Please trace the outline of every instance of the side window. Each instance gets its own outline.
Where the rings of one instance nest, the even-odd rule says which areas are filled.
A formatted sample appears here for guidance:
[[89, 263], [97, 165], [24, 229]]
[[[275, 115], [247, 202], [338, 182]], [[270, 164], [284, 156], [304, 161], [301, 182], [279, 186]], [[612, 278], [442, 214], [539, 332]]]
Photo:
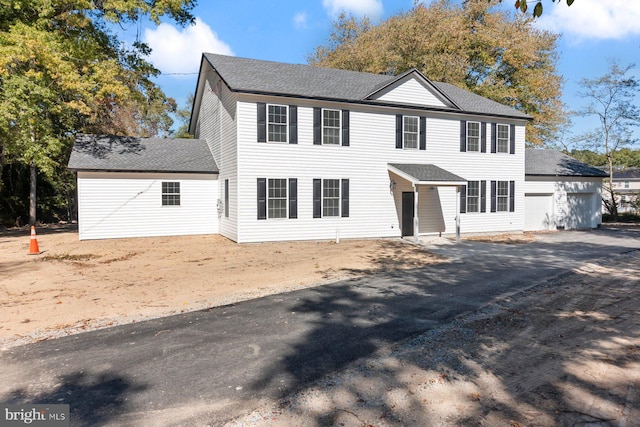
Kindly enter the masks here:
[[341, 110], [323, 109], [322, 112], [322, 143], [326, 145], [341, 145]]
[[467, 151], [480, 152], [480, 122], [467, 122], [467, 142], [466, 147]]
[[288, 106], [280, 105], [268, 105], [267, 124], [268, 134], [267, 142], [287, 142], [287, 126]]
[[510, 129], [508, 125], [501, 124], [497, 124], [497, 128], [496, 132], [497, 132], [496, 138], [497, 144], [497, 153], [509, 153], [509, 145]]
[[419, 118], [414, 116], [403, 116], [403, 148], [408, 149], [418, 149], [419, 127]]
[[180, 182], [162, 182], [162, 206], [180, 206]]

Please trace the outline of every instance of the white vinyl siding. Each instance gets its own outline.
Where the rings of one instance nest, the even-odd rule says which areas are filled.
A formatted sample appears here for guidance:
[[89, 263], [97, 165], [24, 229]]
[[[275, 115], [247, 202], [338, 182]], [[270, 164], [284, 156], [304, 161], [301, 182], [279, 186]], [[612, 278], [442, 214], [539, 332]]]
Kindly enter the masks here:
[[405, 104], [410, 104], [424, 106], [448, 107], [448, 105], [440, 99], [432, 88], [412, 76], [409, 76], [397, 84], [392, 86], [377, 94], [372, 98], [382, 101]]
[[322, 112], [322, 143], [329, 145], [341, 145], [341, 110], [323, 109]]
[[[397, 109], [307, 100], [285, 100], [275, 97], [259, 97], [243, 93], [239, 98], [237, 113], [238, 121], [238, 155], [241, 160], [238, 177], [238, 191], [243, 195], [239, 203], [238, 219], [239, 229], [238, 242], [292, 240], [334, 239], [337, 233], [342, 238], [393, 237], [400, 235], [400, 217], [397, 209], [403, 191], [413, 191], [409, 182], [388, 172], [388, 163], [425, 163], [434, 164], [467, 180], [475, 181], [486, 180], [488, 187], [491, 180], [515, 181], [515, 212], [481, 213], [462, 217], [462, 233], [483, 232], [501, 232], [522, 230], [524, 223], [524, 123], [520, 121], [516, 128], [516, 154], [509, 156], [490, 156], [483, 153], [471, 153], [462, 157], [459, 151], [460, 115], [431, 112], [426, 124], [428, 144], [426, 150], [397, 150], [395, 143]], [[297, 177], [297, 221], [259, 221], [256, 216], [256, 178], [281, 176]], [[455, 234], [456, 200], [456, 187], [439, 187], [423, 186], [419, 193], [419, 233], [424, 234], [438, 233]], [[256, 144], [257, 100], [267, 103], [296, 104], [298, 113], [298, 144]], [[313, 179], [330, 177], [349, 179], [349, 217], [327, 217], [319, 221], [313, 218]], [[350, 111], [350, 146], [348, 150], [340, 146], [318, 146], [313, 144], [313, 107]], [[398, 185], [391, 192], [389, 184], [392, 178]], [[467, 120], [481, 122], [480, 118], [469, 116]]]
[[[182, 235], [218, 233], [218, 217], [216, 209], [218, 194], [218, 184], [217, 175], [187, 174], [118, 173], [113, 172], [78, 172], [78, 224], [80, 240], [92, 239]], [[163, 206], [161, 202], [162, 182], [179, 182], [180, 196], [180, 206]]]

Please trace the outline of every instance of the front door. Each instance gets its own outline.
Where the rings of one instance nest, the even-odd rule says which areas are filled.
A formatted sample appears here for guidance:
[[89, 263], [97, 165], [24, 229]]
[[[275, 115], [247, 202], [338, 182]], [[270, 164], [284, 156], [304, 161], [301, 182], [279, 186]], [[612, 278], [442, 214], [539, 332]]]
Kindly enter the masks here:
[[402, 192], [402, 217], [401, 232], [402, 236], [414, 236], [414, 192]]

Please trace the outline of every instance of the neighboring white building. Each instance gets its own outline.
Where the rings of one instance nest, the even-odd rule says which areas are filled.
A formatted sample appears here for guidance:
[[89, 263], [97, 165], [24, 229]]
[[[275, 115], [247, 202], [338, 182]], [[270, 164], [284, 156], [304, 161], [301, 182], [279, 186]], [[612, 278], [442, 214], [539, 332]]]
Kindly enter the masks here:
[[618, 213], [638, 213], [637, 202], [640, 197], [640, 169], [625, 169], [623, 170], [618, 170], [613, 172], [613, 188], [618, 204]]
[[602, 201], [602, 181], [608, 175], [601, 170], [588, 165], [558, 151], [545, 149], [526, 149], [525, 186], [525, 231], [567, 229], [596, 228], [602, 221], [601, 205]]
[[[112, 146], [121, 142], [116, 137], [79, 137], [68, 166], [78, 172], [80, 239], [92, 238], [203, 233], [219, 233], [237, 242], [413, 236], [456, 233], [458, 223], [462, 233], [513, 232], [525, 230], [525, 126], [529, 115], [448, 84], [432, 82], [415, 69], [398, 76], [389, 76], [207, 54], [203, 54], [189, 129], [197, 140], [166, 140], [169, 159], [158, 164], [150, 149], [133, 154], [112, 147], [104, 157], [106, 138]], [[163, 206], [162, 183], [177, 182], [180, 206]], [[197, 151], [197, 166], [184, 171], [183, 160], [192, 161]], [[160, 140], [138, 140], [138, 144], [160, 147]], [[564, 193], [573, 194], [588, 188], [580, 185]]]

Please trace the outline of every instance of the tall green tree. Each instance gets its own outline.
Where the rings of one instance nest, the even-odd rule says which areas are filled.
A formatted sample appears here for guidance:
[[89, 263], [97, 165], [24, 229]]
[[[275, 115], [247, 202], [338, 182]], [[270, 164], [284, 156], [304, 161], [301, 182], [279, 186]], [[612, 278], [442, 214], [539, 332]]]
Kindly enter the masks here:
[[635, 128], [640, 128], [640, 109], [636, 100], [640, 87], [640, 80], [634, 77], [632, 73], [634, 65], [620, 66], [617, 62], [612, 62], [607, 73], [595, 79], [582, 79], [581, 84], [582, 91], [578, 94], [586, 101], [585, 106], [577, 112], [580, 116], [597, 118], [597, 127], [580, 135], [575, 139], [584, 145], [604, 154], [607, 160], [609, 179], [605, 184], [605, 190], [608, 194], [602, 200], [615, 221], [618, 216], [618, 207], [612, 184], [614, 170], [620, 150], [633, 144], [638, 141], [633, 132]]
[[195, 0], [106, 0], [98, 2], [83, 0], [0, 0], [0, 163], [0, 172], [10, 162], [30, 168], [29, 223], [36, 222], [36, 186], [38, 173], [51, 178], [58, 166], [65, 161], [74, 133], [98, 131], [111, 133], [152, 135], [170, 131], [171, 122], [170, 113], [175, 110], [175, 102], [167, 97], [150, 79], [160, 73], [143, 58], [149, 51], [147, 46], [137, 43], [130, 48], [123, 48], [117, 37], [108, 30], [106, 24], [133, 22], [145, 16], [158, 23], [161, 17], [168, 17], [183, 25], [193, 21], [192, 10]]
[[527, 125], [527, 143], [534, 145], [541, 145], [554, 140], [565, 123], [566, 117], [561, 99], [562, 78], [557, 71], [557, 35], [533, 28], [532, 18], [521, 15], [513, 16], [496, 6], [497, 0], [468, 0], [459, 5], [447, 0], [438, 0], [427, 6], [419, 2], [408, 12], [393, 16], [377, 25], [373, 25], [368, 21], [342, 15], [334, 22], [334, 27], [327, 43], [316, 48], [307, 60], [314, 65], [378, 73], [398, 74], [415, 67], [432, 80], [447, 82], [528, 113], [535, 119]]

